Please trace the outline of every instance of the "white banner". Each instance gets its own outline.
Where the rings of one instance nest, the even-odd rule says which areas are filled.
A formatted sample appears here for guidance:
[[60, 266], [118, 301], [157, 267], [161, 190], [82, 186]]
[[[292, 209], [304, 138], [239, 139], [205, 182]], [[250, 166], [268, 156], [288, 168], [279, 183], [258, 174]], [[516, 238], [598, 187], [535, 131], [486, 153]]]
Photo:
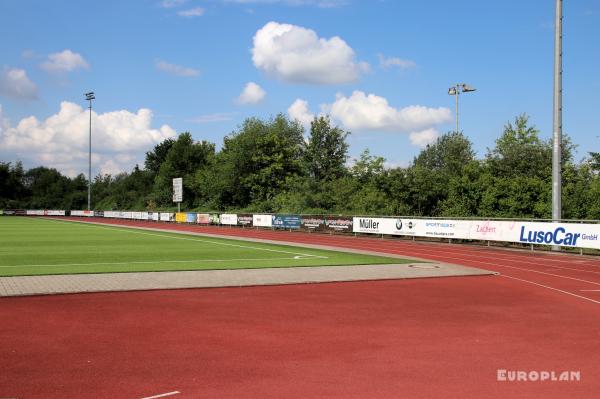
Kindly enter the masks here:
[[253, 226], [264, 227], [272, 227], [272, 215], [257, 214], [253, 214]]
[[353, 232], [364, 233], [394, 235], [414, 235], [420, 237], [431, 237], [510, 242], [543, 245], [556, 245], [600, 249], [600, 224], [555, 223], [543, 222], [494, 221], [474, 220], [407, 219], [353, 217]]
[[237, 225], [237, 214], [221, 214], [220, 217], [220, 223], [224, 225]]
[[93, 217], [94, 215], [93, 211], [81, 210], [73, 210], [69, 212], [71, 216], [78, 216]]
[[172, 221], [174, 217], [172, 213], [169, 213], [161, 212], [159, 217], [160, 221]]
[[173, 181], [173, 202], [182, 202], [182, 186], [183, 186], [182, 182], [182, 178], [174, 178]]
[[65, 211], [63, 210], [48, 210], [44, 212], [46, 213], [45, 214], [49, 216], [65, 216]]
[[44, 210], [26, 210], [26, 215], [31, 216], [44, 216]]

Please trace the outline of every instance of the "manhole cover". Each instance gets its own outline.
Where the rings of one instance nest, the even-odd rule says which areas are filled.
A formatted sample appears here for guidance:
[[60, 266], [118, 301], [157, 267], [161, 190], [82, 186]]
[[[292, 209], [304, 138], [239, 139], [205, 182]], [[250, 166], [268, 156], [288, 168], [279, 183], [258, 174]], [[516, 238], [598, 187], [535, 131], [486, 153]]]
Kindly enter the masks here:
[[408, 266], [412, 268], [427, 269], [438, 269], [441, 267], [437, 265], [419, 264], [415, 264], [414, 265], [410, 265]]

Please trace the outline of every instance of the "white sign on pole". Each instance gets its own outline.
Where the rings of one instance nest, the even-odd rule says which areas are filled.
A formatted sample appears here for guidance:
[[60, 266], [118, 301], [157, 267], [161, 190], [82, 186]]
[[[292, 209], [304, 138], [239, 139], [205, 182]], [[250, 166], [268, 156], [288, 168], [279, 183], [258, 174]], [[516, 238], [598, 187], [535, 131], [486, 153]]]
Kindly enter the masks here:
[[174, 178], [173, 181], [173, 202], [182, 202], [182, 195], [183, 197], [182, 188], [182, 178]]

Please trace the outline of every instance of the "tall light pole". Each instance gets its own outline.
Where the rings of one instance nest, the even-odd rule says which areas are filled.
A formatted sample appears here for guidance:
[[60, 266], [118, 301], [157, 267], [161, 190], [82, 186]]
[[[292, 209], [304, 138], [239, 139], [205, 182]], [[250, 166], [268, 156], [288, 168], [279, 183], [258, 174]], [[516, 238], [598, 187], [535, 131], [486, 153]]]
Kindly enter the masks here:
[[454, 95], [456, 99], [456, 132], [459, 133], [459, 96], [461, 92], [463, 93], [472, 92], [476, 90], [476, 89], [464, 83], [460, 84], [453, 86], [448, 89], [448, 95]]
[[91, 210], [91, 136], [92, 128], [91, 130], [92, 112], [92, 102], [95, 98], [94, 92], [85, 93], [86, 99], [89, 103], [89, 150], [88, 167], [89, 165], [88, 174], [88, 200], [87, 211]]
[[[561, 175], [561, 163], [562, 131], [562, 4], [562, 0], [556, 0], [555, 33], [554, 60], [554, 84], [553, 107], [553, 152], [552, 175], [552, 217], [554, 222], [559, 222], [562, 218], [561, 189], [562, 182]], [[553, 250], [559, 250], [560, 246], [553, 246]]]

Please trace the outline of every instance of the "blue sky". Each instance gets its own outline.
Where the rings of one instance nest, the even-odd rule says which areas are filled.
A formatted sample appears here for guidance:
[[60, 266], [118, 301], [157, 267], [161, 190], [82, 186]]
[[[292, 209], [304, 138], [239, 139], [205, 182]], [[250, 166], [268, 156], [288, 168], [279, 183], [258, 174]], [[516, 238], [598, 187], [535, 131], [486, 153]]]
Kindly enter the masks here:
[[[314, 114], [329, 113], [336, 124], [349, 131], [350, 155], [355, 157], [366, 148], [386, 158], [389, 166], [407, 165], [424, 144], [454, 127], [454, 98], [446, 93], [451, 84], [467, 82], [478, 90], [460, 97], [460, 126], [481, 157], [502, 131], [504, 124], [520, 113], [528, 113], [544, 138], [551, 137], [554, 0], [478, 2], [474, 1], [242, 0], [59, 1], [1, 0], [0, 9], [0, 87], [0, 161], [22, 160], [29, 167], [43, 164], [73, 175], [87, 170], [87, 117], [83, 93], [92, 89], [96, 94], [93, 119], [94, 174], [130, 170], [156, 142], [187, 130], [197, 139], [220, 144], [248, 116], [267, 118], [281, 112], [305, 121]], [[578, 158], [600, 149], [600, 45], [600, 2], [590, 0], [564, 1], [564, 130], [579, 147]]]

